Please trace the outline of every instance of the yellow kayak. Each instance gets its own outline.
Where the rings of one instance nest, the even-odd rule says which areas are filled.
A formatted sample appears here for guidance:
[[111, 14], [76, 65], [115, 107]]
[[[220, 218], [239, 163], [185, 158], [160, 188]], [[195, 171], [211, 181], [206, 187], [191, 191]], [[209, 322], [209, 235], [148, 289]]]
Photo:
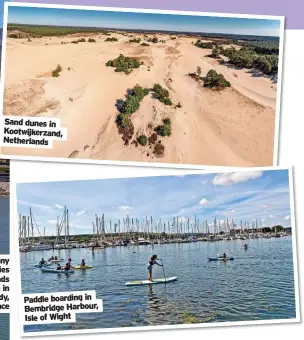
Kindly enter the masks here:
[[74, 266], [71, 268], [76, 269], [92, 269], [93, 267], [92, 266], [88, 266], [88, 265], [83, 266], [77, 265], [79, 266]]

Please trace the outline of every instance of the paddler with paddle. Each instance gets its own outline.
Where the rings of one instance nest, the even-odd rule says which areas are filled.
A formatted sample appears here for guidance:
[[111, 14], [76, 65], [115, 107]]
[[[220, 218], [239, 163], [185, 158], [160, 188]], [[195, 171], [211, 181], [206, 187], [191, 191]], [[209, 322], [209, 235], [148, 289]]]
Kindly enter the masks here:
[[151, 283], [152, 281], [152, 270], [154, 264], [155, 266], [155, 264], [162, 267], [163, 265], [159, 263], [155, 260], [157, 260], [157, 255], [152, 255], [149, 260], [148, 267], [147, 265], [148, 273], [148, 279]]

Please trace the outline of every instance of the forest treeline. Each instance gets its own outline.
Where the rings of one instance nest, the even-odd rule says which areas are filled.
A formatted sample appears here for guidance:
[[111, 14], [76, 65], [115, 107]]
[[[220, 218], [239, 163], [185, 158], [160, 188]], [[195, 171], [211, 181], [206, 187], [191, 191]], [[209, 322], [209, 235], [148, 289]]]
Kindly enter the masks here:
[[222, 55], [228, 58], [228, 63], [240, 68], [245, 68], [249, 69], [254, 68], [258, 69], [265, 74], [270, 75], [274, 75], [278, 73], [279, 45], [279, 41], [274, 40], [264, 41], [256, 41], [236, 42], [232, 42], [235, 44], [240, 46], [240, 48], [236, 48], [232, 46], [225, 47], [214, 42], [206, 42], [199, 40], [197, 40], [194, 45], [200, 48], [212, 49], [211, 57], [218, 58]]

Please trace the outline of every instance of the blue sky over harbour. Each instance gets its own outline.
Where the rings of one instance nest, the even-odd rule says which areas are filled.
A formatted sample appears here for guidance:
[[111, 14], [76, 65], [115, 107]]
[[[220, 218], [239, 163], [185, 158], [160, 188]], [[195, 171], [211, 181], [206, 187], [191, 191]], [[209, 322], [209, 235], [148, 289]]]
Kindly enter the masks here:
[[21, 184], [17, 184], [18, 214], [28, 215], [30, 206], [37, 223], [40, 228], [46, 227], [46, 235], [56, 235], [56, 218], [62, 216], [64, 205], [70, 210], [70, 234], [79, 234], [92, 233], [92, 222], [96, 213], [100, 215], [105, 213], [105, 220], [114, 222], [125, 217], [143, 219], [152, 215], [155, 221], [160, 218], [164, 221], [170, 221], [175, 217], [193, 220], [195, 216], [202, 221], [207, 220], [211, 223], [215, 217], [219, 221], [227, 218], [239, 224], [241, 219], [250, 223], [255, 219], [262, 220], [263, 226], [272, 226], [279, 223], [285, 227], [290, 226], [291, 220], [288, 170], [270, 170], [265, 172], [257, 171], [197, 175], [112, 179]]
[[101, 27], [110, 28], [160, 30], [169, 31], [195, 32], [236, 34], [270, 36], [279, 36], [280, 30], [280, 20], [223, 17], [209, 16], [198, 16], [167, 14], [120, 12], [102, 11], [50, 8], [9, 6], [8, 17], [8, 23], [66, 26]]

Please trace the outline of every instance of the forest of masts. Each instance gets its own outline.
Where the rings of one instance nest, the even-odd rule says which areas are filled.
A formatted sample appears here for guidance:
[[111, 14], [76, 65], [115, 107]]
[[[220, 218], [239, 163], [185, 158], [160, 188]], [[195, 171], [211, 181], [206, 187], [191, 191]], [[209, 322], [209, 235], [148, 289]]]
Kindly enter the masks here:
[[[92, 232], [92, 238], [106, 239], [107, 238], [128, 238], [132, 239], [140, 237], [145, 238], [182, 238], [197, 235], [206, 237], [214, 235], [227, 235], [249, 233], [259, 233], [262, 229], [262, 220], [259, 221], [256, 219], [249, 222], [241, 220], [238, 227], [232, 218], [219, 221], [215, 218], [212, 222], [194, 217], [193, 219], [189, 219], [175, 217], [169, 221], [165, 221], [161, 219], [155, 219], [151, 216], [144, 219], [135, 219], [128, 216], [122, 219], [106, 221], [103, 213], [100, 218], [96, 213], [95, 215]], [[20, 243], [29, 242], [38, 236], [42, 240], [45, 236], [45, 226], [42, 234], [30, 209], [29, 210], [29, 216], [25, 216], [19, 215], [19, 237]], [[69, 214], [68, 210], [65, 206], [61, 218], [57, 217], [55, 243], [67, 243], [70, 237]]]

